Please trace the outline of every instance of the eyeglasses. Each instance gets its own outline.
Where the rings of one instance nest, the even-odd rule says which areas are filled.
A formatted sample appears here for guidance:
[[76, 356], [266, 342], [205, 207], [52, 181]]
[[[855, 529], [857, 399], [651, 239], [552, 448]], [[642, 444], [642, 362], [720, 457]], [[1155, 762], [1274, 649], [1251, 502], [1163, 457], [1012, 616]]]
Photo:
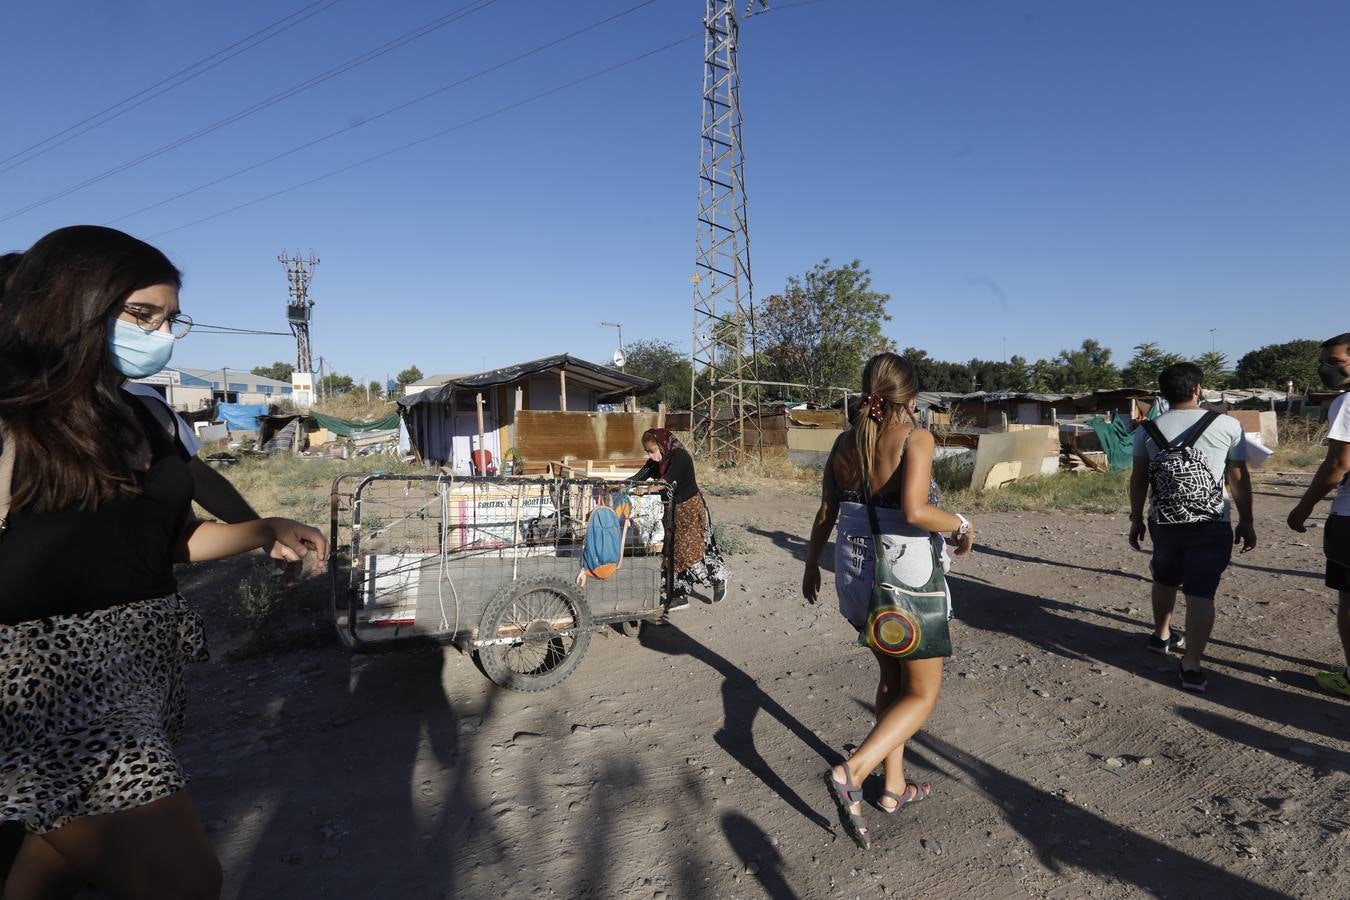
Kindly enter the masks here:
[[123, 310], [134, 318], [138, 327], [147, 333], [152, 333], [162, 329], [166, 321], [170, 323], [171, 333], [174, 339], [181, 339], [189, 333], [194, 323], [190, 317], [180, 313], [168, 317], [163, 310], [158, 308], [133, 305], [126, 305]]

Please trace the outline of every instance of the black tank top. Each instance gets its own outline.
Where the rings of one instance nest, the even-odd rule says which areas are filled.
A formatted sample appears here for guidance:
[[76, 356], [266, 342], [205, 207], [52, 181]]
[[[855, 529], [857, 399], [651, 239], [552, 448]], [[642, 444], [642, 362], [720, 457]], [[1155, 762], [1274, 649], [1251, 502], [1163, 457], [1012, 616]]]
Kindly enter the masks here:
[[[137, 398], [123, 394], [149, 441], [152, 462], [148, 471], [136, 474], [141, 493], [119, 496], [92, 510], [65, 510], [41, 513], [13, 512], [0, 544], [0, 626], [57, 615], [86, 612], [169, 595], [176, 591], [172, 554], [189, 516], [193, 487], [186, 451], [165, 430]], [[23, 479], [22, 471], [15, 471], [15, 481]]]

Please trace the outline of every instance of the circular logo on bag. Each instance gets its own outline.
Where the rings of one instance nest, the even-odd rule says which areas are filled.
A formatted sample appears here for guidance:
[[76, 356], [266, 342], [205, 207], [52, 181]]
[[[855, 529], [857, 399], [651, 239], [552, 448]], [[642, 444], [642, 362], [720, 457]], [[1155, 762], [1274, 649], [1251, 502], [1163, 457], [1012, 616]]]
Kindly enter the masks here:
[[920, 643], [922, 635], [920, 623], [906, 612], [898, 609], [886, 609], [873, 614], [869, 623], [869, 631], [873, 645], [879, 650], [892, 656], [904, 656], [914, 651]]

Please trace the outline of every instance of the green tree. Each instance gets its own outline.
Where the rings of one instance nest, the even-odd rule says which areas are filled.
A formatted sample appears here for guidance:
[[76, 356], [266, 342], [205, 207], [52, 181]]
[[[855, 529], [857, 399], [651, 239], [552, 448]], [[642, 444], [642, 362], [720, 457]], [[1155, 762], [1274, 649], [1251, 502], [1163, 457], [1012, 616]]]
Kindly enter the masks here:
[[294, 369], [294, 365], [283, 362], [276, 362], [269, 366], [259, 366], [252, 369], [251, 374], [284, 382], [290, 383]]
[[1031, 390], [1031, 368], [1026, 359], [1019, 355], [1013, 355], [1007, 363], [1006, 382], [1006, 389], [1014, 391], [1023, 392]]
[[1026, 391], [1030, 389], [1030, 376], [1028, 363], [1023, 357], [1013, 356], [1008, 362], [1003, 361], [972, 359], [964, 367], [970, 371], [973, 382], [973, 389], [993, 393]]
[[384, 395], [384, 387], [379, 380], [372, 380], [368, 383], [367, 390], [372, 398], [382, 398]]
[[1221, 352], [1211, 351], [1200, 355], [1192, 361], [1201, 368], [1204, 373], [1202, 384], [1206, 389], [1222, 390], [1229, 385], [1231, 373], [1228, 368], [1226, 355]]
[[827, 399], [829, 387], [850, 387], [859, 383], [864, 362], [876, 352], [895, 349], [893, 343], [882, 335], [882, 324], [891, 318], [885, 311], [890, 295], [873, 290], [869, 272], [857, 259], [844, 266], [832, 267], [827, 258], [800, 277], [790, 277], [782, 294], [768, 297], [757, 323], [767, 356], [775, 361], [776, 380], [806, 384], [813, 400]]
[[651, 398], [652, 403], [665, 403], [669, 410], [683, 410], [689, 408], [691, 393], [691, 369], [689, 357], [682, 353], [670, 342], [653, 339], [634, 342], [625, 347], [625, 373], [661, 382], [660, 387]]
[[1288, 380], [1293, 380], [1295, 391], [1302, 391], [1320, 383], [1317, 374], [1321, 341], [1304, 339], [1284, 343], [1267, 345], [1246, 354], [1238, 361], [1232, 381], [1235, 387], [1247, 388], [1262, 387], [1283, 390]]
[[1111, 361], [1111, 350], [1093, 339], [1085, 339], [1078, 350], [1062, 350], [1053, 363], [1056, 369], [1052, 391], [1075, 392], [1115, 388], [1121, 386], [1121, 372]]
[[355, 388], [355, 384], [351, 376], [334, 373], [325, 374], [319, 381], [318, 390], [324, 396], [332, 396], [338, 394], [352, 392]]
[[1147, 342], [1134, 346], [1134, 355], [1124, 369], [1120, 373], [1124, 386], [1152, 390], [1157, 388], [1159, 374], [1164, 367], [1185, 360], [1181, 355], [1162, 351], [1156, 342]]
[[418, 381], [424, 377], [420, 369], [415, 365], [411, 365], [410, 367], [402, 371], [397, 375], [396, 380], [399, 385], [407, 385]]
[[1029, 374], [1030, 390], [1037, 392], [1056, 392], [1060, 390], [1057, 386], [1060, 380], [1058, 367], [1050, 361], [1045, 359], [1039, 359], [1030, 367]]

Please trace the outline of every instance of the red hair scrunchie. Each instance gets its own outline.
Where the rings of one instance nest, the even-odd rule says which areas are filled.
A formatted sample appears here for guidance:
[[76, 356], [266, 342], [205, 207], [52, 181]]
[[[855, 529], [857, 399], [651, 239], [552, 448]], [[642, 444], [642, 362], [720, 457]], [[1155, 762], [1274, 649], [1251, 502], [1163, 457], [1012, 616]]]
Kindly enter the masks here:
[[867, 416], [877, 423], [882, 423], [884, 419], [884, 409], [885, 401], [878, 393], [871, 393], [864, 398], [864, 401], [867, 405]]

